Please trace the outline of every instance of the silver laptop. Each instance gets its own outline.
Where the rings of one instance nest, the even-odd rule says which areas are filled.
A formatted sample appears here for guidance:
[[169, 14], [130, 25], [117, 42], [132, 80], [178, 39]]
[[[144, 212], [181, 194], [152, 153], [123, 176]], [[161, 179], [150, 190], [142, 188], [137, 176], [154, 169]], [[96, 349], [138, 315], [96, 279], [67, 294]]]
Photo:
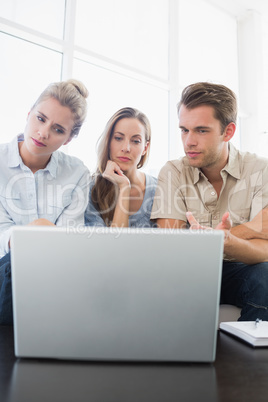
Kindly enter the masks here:
[[97, 360], [192, 362], [211, 362], [215, 360], [223, 248], [223, 233], [219, 231], [200, 231], [152, 229], [121, 229], [85, 228], [81, 230], [70, 230], [51, 227], [29, 227], [15, 227], [11, 241], [13, 310], [14, 319], [15, 353], [16, 357]]

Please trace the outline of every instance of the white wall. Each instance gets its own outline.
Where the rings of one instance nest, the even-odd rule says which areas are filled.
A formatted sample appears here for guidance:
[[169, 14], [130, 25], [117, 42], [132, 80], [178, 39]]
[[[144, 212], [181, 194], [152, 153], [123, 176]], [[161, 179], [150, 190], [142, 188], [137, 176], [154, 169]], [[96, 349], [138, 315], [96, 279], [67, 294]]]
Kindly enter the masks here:
[[263, 22], [262, 16], [257, 12], [252, 10], [248, 10], [245, 15], [238, 19], [238, 33], [239, 55], [239, 86], [240, 92], [241, 130], [242, 134], [241, 139], [241, 149], [257, 153], [262, 155], [268, 157], [267, 141], [266, 126], [267, 119], [265, 119], [267, 113], [265, 101], [265, 92], [267, 89], [264, 84], [264, 74], [263, 34], [262, 24]]

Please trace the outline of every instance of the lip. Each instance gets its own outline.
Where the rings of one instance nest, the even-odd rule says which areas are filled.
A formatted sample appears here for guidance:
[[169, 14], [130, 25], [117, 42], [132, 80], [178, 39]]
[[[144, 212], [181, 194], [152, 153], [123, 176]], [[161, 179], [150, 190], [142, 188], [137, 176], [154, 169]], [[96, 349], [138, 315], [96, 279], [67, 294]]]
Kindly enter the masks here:
[[46, 147], [46, 145], [41, 142], [40, 142], [32, 137], [32, 140], [34, 144], [38, 147]]
[[122, 162], [126, 162], [130, 161], [130, 158], [124, 157], [118, 157], [118, 161], [119, 160]]
[[197, 157], [202, 153], [198, 152], [187, 152], [186, 154], [189, 158], [193, 158]]

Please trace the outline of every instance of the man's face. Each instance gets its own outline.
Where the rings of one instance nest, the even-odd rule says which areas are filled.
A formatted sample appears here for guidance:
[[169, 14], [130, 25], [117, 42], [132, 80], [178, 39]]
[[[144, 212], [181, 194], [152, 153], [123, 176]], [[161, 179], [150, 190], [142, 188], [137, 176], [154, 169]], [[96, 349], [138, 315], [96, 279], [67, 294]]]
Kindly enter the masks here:
[[228, 155], [228, 148], [225, 133], [222, 133], [220, 121], [214, 117], [214, 111], [213, 107], [204, 105], [197, 107], [193, 109], [189, 109], [182, 105], [179, 111], [179, 126], [181, 130], [181, 135], [185, 153], [188, 160], [191, 166], [203, 169], [210, 168], [217, 168], [221, 170], [227, 161]]

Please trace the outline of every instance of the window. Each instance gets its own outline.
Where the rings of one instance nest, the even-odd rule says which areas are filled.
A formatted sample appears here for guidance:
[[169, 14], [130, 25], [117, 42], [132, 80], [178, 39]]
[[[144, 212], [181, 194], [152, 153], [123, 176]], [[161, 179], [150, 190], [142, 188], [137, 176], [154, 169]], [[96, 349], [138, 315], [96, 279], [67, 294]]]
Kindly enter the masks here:
[[[2, 141], [8, 141], [23, 130], [28, 111], [38, 95], [51, 82], [72, 77], [82, 80], [89, 90], [89, 110], [87, 120], [77, 138], [62, 150], [83, 159], [92, 172], [96, 165], [96, 143], [107, 121], [115, 111], [124, 106], [133, 106], [147, 114], [152, 126], [152, 144], [150, 157], [145, 170], [156, 175], [167, 160], [181, 157], [184, 153], [180, 142], [176, 108], [181, 91], [185, 85], [198, 80], [205, 80], [223, 83], [229, 86], [238, 94], [237, 19], [205, 0], [138, 0], [134, 2], [129, 0], [9, 0], [0, 0], [0, 50], [1, 54], [0, 75], [3, 79], [1, 85], [1, 103]], [[235, 141], [239, 147], [239, 135]], [[228, 60], [224, 57], [228, 53]]]
[[81, 0], [77, 0], [75, 44], [119, 63], [163, 79], [168, 79], [168, 33], [169, 13], [168, 2], [165, 0], [136, 0], [131, 2], [124, 0], [101, 0], [95, 1]]
[[26, 28], [41, 32], [60, 39], [63, 39], [63, 34], [65, 11], [65, 0], [44, 0], [46, 1], [38, 0], [0, 0], [0, 16], [3, 18], [18, 24]]
[[5, 95], [2, 99], [1, 109], [4, 113], [4, 122], [5, 142], [23, 130], [29, 109], [36, 98], [49, 82], [74, 77], [84, 82], [90, 93], [88, 118], [77, 139], [73, 140], [68, 147], [63, 147], [63, 151], [79, 156], [92, 171], [96, 165], [96, 143], [107, 121], [115, 111], [124, 106], [133, 106], [147, 114], [152, 126], [152, 143], [150, 159], [145, 169], [157, 175], [160, 168], [168, 158], [169, 94], [168, 70], [169, 32], [169, 3], [164, 0], [136, 0], [129, 9], [129, 3], [123, 0], [102, 0], [98, 2], [90, 0], [74, 0], [60, 1], [24, 0], [7, 2], [0, 0], [0, 12], [1, 34], [0, 38], [1, 54], [5, 54], [4, 61], [0, 66], [0, 75], [5, 77], [4, 91]]
[[32, 105], [44, 88], [52, 81], [59, 81], [61, 76], [61, 68], [62, 54], [40, 46], [17, 37], [4, 33], [0, 33], [0, 44], [1, 54], [5, 56], [1, 58], [0, 68], [1, 84], [1, 95], [0, 99], [1, 121], [1, 142], [8, 142], [15, 136], [23, 131], [26, 121], [27, 115]]

